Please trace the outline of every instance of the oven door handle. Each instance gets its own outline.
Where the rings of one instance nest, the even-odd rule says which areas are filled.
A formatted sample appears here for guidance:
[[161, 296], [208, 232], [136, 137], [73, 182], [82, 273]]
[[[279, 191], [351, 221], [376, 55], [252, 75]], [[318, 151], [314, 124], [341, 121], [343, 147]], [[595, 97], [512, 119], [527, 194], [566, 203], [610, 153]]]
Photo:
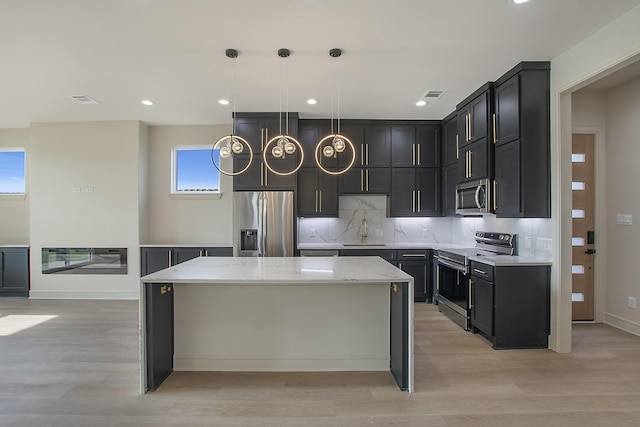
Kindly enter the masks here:
[[440, 257], [437, 258], [437, 262], [439, 265], [443, 265], [445, 266], [464, 273], [466, 274], [467, 272], [467, 266], [462, 266], [453, 262], [448, 261]]

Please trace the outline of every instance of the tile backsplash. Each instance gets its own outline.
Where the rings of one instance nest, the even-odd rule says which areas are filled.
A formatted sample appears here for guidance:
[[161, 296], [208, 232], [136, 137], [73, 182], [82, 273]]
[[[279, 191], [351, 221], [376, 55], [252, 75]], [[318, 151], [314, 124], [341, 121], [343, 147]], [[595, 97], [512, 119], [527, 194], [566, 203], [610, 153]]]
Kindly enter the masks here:
[[[387, 218], [387, 206], [388, 200], [387, 196], [355, 195], [339, 197], [339, 218], [298, 218], [298, 243], [360, 243], [360, 231], [364, 218], [367, 222], [368, 235], [366, 239], [366, 243], [453, 243], [471, 246], [475, 246], [474, 233], [478, 230], [514, 233], [518, 235], [518, 254], [525, 256], [548, 260], [552, 259], [552, 250], [536, 249], [537, 238], [552, 239], [553, 225], [550, 219], [499, 219], [492, 216], [464, 218], [449, 217], [445, 218]], [[531, 248], [525, 242], [525, 237], [530, 237]]]

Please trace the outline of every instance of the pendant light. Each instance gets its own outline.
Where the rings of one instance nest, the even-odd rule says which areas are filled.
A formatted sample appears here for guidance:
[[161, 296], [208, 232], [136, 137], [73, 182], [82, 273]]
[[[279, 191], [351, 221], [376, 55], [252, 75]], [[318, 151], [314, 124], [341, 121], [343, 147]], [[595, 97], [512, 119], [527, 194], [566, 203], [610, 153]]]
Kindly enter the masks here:
[[[224, 54], [229, 58], [234, 60], [233, 96], [233, 109], [232, 116], [231, 133], [220, 138], [214, 143], [211, 149], [211, 160], [215, 168], [221, 173], [225, 175], [232, 176], [240, 175], [249, 169], [253, 160], [253, 151], [248, 141], [240, 136], [233, 134], [236, 104], [235, 88], [236, 86], [236, 65], [235, 60], [238, 55], [238, 51], [234, 49], [227, 49]], [[243, 169], [236, 171], [225, 171], [218, 162], [216, 164], [214, 152], [219, 149], [219, 162], [223, 159], [227, 159], [232, 160], [235, 155], [239, 155], [244, 153], [248, 153], [249, 159], [247, 164]]]
[[[338, 90], [337, 100], [338, 108], [336, 126], [336, 130], [334, 133], [333, 96], [333, 92], [331, 95], [331, 134], [320, 140], [316, 146], [315, 153], [315, 160], [318, 167], [324, 172], [331, 175], [340, 175], [348, 171], [354, 164], [356, 157], [356, 151], [352, 142], [345, 136], [340, 133], [340, 99]], [[333, 171], [323, 167], [321, 160], [322, 156], [328, 158], [332, 157], [335, 158], [343, 153], [348, 148], [351, 153], [351, 157], [350, 161], [346, 167], [342, 169]], [[341, 49], [334, 48], [329, 51], [330, 58], [339, 58], [342, 53]], [[332, 73], [334, 78], [335, 81], [335, 73]]]
[[[277, 175], [284, 176], [292, 175], [298, 171], [302, 165], [304, 160], [304, 151], [300, 142], [289, 134], [289, 120], [288, 97], [288, 84], [286, 90], [286, 102], [285, 125], [285, 133], [282, 132], [282, 85], [281, 83], [280, 94], [280, 107], [279, 118], [280, 134], [270, 139], [264, 147], [263, 158], [264, 163], [268, 170]], [[292, 169], [288, 171], [273, 167], [280, 160], [285, 159], [287, 155], [294, 155], [299, 152], [299, 160], [296, 166]], [[279, 49], [277, 53], [279, 57], [287, 59], [290, 55], [289, 49]], [[271, 161], [267, 160], [270, 156], [274, 157]], [[287, 75], [284, 80], [288, 80]]]

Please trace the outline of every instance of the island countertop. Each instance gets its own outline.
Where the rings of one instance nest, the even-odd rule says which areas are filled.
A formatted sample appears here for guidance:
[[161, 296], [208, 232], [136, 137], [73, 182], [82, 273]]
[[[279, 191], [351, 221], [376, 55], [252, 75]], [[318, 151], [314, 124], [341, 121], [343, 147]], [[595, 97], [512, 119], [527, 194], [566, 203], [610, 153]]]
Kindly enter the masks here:
[[168, 283], [244, 283], [248, 284], [265, 283], [318, 283], [353, 282], [372, 283], [413, 282], [413, 278], [379, 257], [200, 257], [142, 277], [141, 282]]

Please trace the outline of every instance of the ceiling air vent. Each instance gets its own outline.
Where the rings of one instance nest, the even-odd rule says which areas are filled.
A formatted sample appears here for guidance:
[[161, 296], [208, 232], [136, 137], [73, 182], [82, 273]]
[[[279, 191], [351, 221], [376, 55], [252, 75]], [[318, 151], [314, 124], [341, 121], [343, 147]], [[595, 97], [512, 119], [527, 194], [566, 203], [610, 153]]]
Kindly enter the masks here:
[[442, 97], [446, 92], [447, 91], [430, 90], [425, 93], [421, 99], [422, 99], [428, 102], [437, 100], [438, 99]]
[[71, 96], [71, 98], [83, 104], [99, 104], [99, 102], [85, 95], [74, 95], [76, 96]]

